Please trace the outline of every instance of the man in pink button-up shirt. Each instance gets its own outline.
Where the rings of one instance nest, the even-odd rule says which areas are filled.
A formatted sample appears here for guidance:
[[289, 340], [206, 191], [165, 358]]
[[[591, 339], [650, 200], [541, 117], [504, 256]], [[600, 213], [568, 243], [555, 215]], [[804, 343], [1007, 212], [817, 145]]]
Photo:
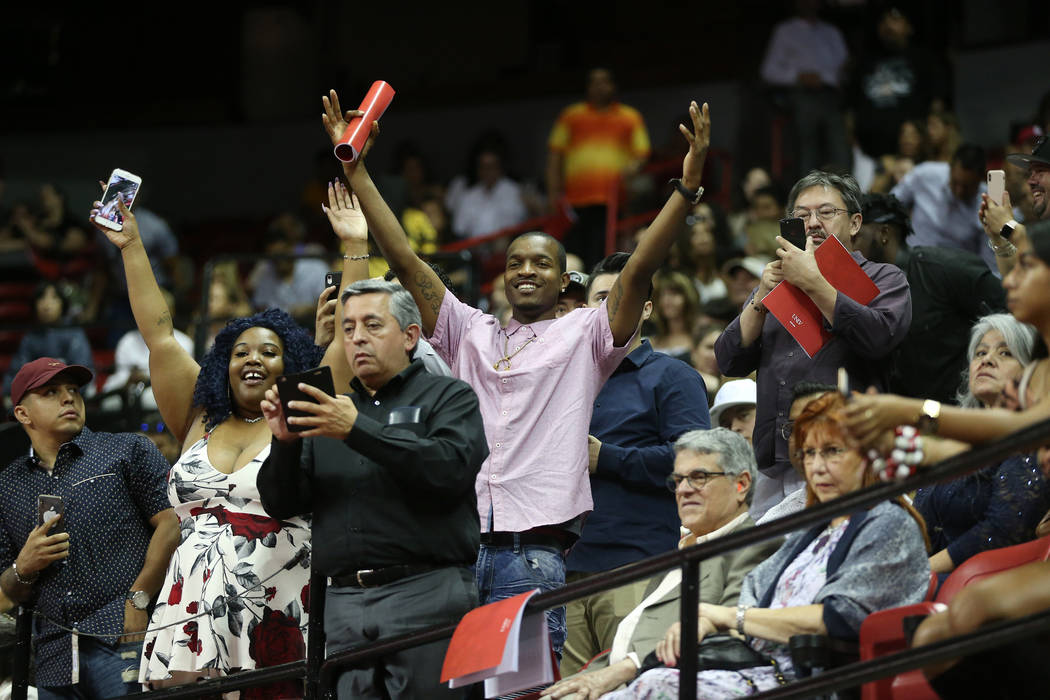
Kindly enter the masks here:
[[[431, 268], [412, 251], [401, 225], [376, 188], [362, 162], [379, 129], [375, 129], [359, 160], [342, 166], [383, 255], [420, 308], [424, 332], [456, 376], [470, 383], [478, 394], [490, 452], [476, 483], [483, 544], [476, 569], [480, 600], [485, 604], [534, 588], [548, 590], [564, 584], [563, 550], [574, 541], [592, 504], [588, 480], [588, 429], [595, 395], [626, 354], [638, 324], [652, 276], [667, 255], [681, 221], [702, 192], [700, 177], [710, 141], [710, 120], [707, 105], [690, 104], [692, 128], [679, 127], [690, 145], [676, 188], [627, 263], [604, 305], [596, 309], [579, 309], [556, 320], [557, 297], [568, 282], [564, 249], [557, 240], [541, 232], [522, 234], [508, 247], [504, 279], [513, 317], [504, 329], [496, 318], [462, 303], [449, 293]], [[334, 91], [324, 99], [324, 124], [335, 143], [356, 111], [342, 113]], [[559, 656], [565, 636], [564, 608], [547, 612], [552, 641]]]

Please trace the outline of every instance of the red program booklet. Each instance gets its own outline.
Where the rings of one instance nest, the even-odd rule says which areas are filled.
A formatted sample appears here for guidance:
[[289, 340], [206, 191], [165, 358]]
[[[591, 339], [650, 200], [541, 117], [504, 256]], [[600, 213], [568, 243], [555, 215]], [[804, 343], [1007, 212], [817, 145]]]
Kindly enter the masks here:
[[554, 679], [553, 658], [551, 654], [545, 614], [541, 611], [524, 615], [524, 608], [530, 598], [540, 592], [535, 590], [473, 609], [463, 617], [452, 636], [444, 661], [440, 680], [454, 688], [485, 680], [485, 697], [492, 697], [548, 683]]
[[[799, 343], [811, 359], [823, 346], [832, 335], [823, 325], [824, 318], [816, 304], [802, 291], [787, 281], [782, 281], [761, 302], [774, 315]], [[815, 259], [822, 274], [835, 289], [861, 304], [867, 305], [878, 295], [879, 289], [837, 238], [830, 236], [815, 250]]]

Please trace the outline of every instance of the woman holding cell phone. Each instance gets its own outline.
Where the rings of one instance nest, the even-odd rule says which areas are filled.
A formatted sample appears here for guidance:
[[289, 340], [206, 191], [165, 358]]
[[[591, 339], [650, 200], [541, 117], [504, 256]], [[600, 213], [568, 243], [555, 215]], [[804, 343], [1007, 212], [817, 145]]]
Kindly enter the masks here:
[[[302, 517], [279, 522], [265, 514], [255, 482], [259, 467], [270, 451], [271, 435], [259, 404], [279, 375], [305, 371], [321, 363], [331, 366], [336, 388], [348, 387], [350, 375], [341, 343], [331, 343], [325, 353], [283, 310], [273, 309], [229, 322], [199, 365], [174, 338], [172, 320], [142, 244], [134, 216], [117, 197], [123, 224], [119, 231], [97, 222], [99, 201], [90, 218], [111, 243], [120, 249], [135, 321], [149, 349], [151, 383], [161, 415], [181, 445], [182, 455], [169, 474], [168, 494], [181, 522], [182, 541], [172, 558], [147, 631], [139, 680], [149, 688], [193, 682], [197, 679], [293, 661], [304, 656], [309, 602], [310, 527]], [[349, 196], [329, 186], [330, 213], [350, 252], [367, 245], [367, 228]], [[303, 692], [295, 680], [266, 689], [277, 697], [295, 697]]]

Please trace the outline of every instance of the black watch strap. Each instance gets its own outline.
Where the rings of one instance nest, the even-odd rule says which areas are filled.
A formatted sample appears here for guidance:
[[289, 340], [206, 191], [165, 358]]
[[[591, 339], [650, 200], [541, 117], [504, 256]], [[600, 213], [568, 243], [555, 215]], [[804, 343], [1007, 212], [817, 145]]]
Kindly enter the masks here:
[[670, 179], [668, 183], [673, 185], [678, 193], [682, 195], [687, 201], [694, 205], [699, 203], [704, 191], [703, 185], [695, 192], [691, 191], [683, 184], [681, 180], [677, 178]]

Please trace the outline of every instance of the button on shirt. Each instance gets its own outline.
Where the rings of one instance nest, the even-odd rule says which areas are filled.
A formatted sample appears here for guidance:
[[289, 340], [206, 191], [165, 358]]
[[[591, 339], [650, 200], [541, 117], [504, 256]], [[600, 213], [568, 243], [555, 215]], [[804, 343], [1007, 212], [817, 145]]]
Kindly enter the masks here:
[[379, 569], [397, 565], [471, 566], [476, 560], [479, 547], [479, 522], [473, 488], [481, 462], [488, 453], [475, 392], [461, 380], [429, 374], [418, 359], [370, 396], [356, 377], [351, 384], [355, 391], [351, 397], [360, 414], [345, 441], [328, 438], [309, 438], [288, 443], [274, 440], [270, 454], [260, 467], [257, 482], [264, 509], [278, 520], [313, 512], [314, 566], [326, 575], [348, 575], [362, 569]]
[[938, 246], [963, 249], [979, 255], [998, 278], [999, 272], [994, 253], [987, 245], [987, 237], [978, 217], [982, 193], [987, 192], [987, 186], [981, 182], [974, 199], [964, 202], [955, 197], [949, 188], [950, 163], [927, 161], [918, 165], [903, 178], [891, 191], [905, 206], [912, 208], [911, 219], [914, 234], [908, 238], [908, 246]]
[[[165, 493], [169, 464], [147, 437], [131, 434], [94, 433], [85, 427], [77, 437], [61, 446], [50, 475], [31, 454], [18, 458], [0, 473], [0, 568], [9, 568], [38, 522], [37, 497], [42, 494], [62, 496], [65, 513], [63, 523], [70, 536], [70, 553], [65, 563], [55, 562], [43, 571], [33, 590], [37, 601], [31, 604], [46, 618], [86, 633], [122, 634], [126, 595], [144, 565], [146, 551], [153, 532], [148, 520], [171, 506]], [[72, 643], [70, 635], [38, 616], [34, 621], [38, 686], [69, 685], [72, 681]], [[103, 644], [116, 645], [117, 637], [99, 639]]]
[[[578, 309], [558, 319], [537, 322], [524, 326], [511, 319], [504, 331], [495, 317], [460, 302], [453, 294], [446, 292], [430, 342], [459, 378], [471, 385], [477, 393], [490, 451], [477, 480], [478, 511], [482, 514], [482, 530], [521, 532], [538, 526], [562, 524], [592, 509], [592, 501], [588, 481], [588, 434], [593, 402], [605, 381], [628, 353], [630, 344], [615, 348], [605, 303], [598, 309]], [[497, 371], [493, 365], [506, 354], [514, 354], [509, 370]], [[491, 528], [483, 515], [492, 512]], [[534, 334], [537, 339], [523, 346]]]
[[626, 357], [602, 388], [594, 404], [590, 433], [602, 442], [596, 470], [589, 478], [595, 509], [585, 522], [580, 540], [574, 545], [567, 559], [567, 570], [585, 572], [606, 571], [674, 548], [680, 537], [680, 521], [674, 495], [667, 490], [665, 480], [674, 468], [674, 441], [687, 431], [710, 428], [706, 389], [698, 372], [683, 362], [653, 350], [647, 339]]

